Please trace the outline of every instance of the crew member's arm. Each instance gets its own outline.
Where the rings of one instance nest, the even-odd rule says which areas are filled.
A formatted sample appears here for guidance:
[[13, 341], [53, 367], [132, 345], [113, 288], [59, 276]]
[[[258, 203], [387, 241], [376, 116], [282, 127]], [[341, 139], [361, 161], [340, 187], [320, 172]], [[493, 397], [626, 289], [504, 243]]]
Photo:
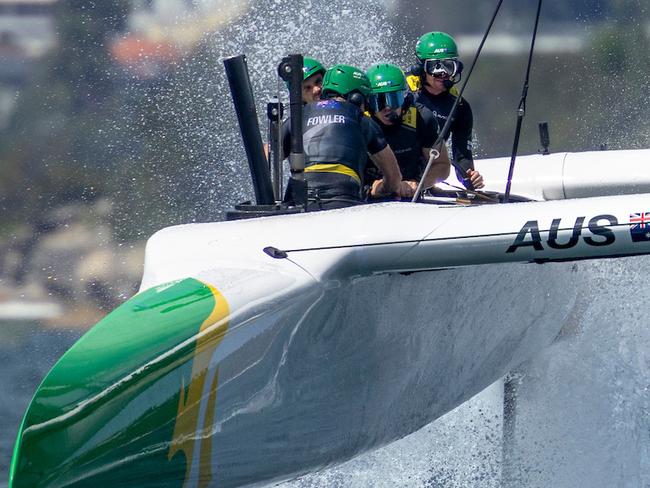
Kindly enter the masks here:
[[373, 161], [382, 172], [384, 178], [374, 181], [371, 190], [371, 195], [377, 197], [400, 193], [402, 176], [395, 156], [390, 146], [386, 145], [382, 150], [370, 155]]
[[[451, 165], [445, 144], [439, 144], [439, 156], [432, 164], [426, 176], [425, 174], [422, 190], [425, 190], [434, 186], [437, 182], [445, 180], [449, 176]], [[414, 196], [418, 186], [419, 182], [414, 180], [404, 180], [401, 184], [400, 192], [402, 197], [406, 198], [410, 198]], [[426, 161], [424, 168], [428, 162], [431, 149], [427, 148], [422, 148], [422, 154]]]
[[453, 157], [458, 169], [459, 166], [464, 171], [457, 171], [460, 180], [469, 179], [474, 189], [479, 189], [484, 187], [483, 179], [479, 172], [475, 170], [472, 152], [472, 142], [473, 116], [471, 108], [464, 99], [458, 108], [458, 113], [453, 125], [451, 138], [452, 144]]
[[[423, 189], [427, 189], [432, 187], [438, 182], [445, 180], [450, 174], [451, 163], [449, 157], [446, 146], [442, 141], [436, 149], [439, 153], [438, 158], [434, 160], [427, 175], [424, 175]], [[430, 157], [431, 149], [429, 148], [422, 148], [423, 156], [427, 162]]]
[[[430, 158], [431, 148], [438, 138], [439, 134], [439, 128], [435, 118], [430, 110], [421, 104], [416, 104], [417, 113], [416, 136], [422, 154], [420, 166], [420, 172], [424, 178], [423, 189], [431, 188], [436, 182], [444, 180], [449, 176], [450, 168], [450, 162], [446, 147], [443, 141], [436, 148], [439, 155], [433, 162], [431, 167], [426, 175], [422, 174], [427, 165]], [[413, 190], [408, 194], [403, 195], [410, 197], [414, 195], [418, 182], [407, 182]]]
[[366, 149], [372, 160], [381, 171], [383, 175], [382, 179], [373, 182], [370, 192], [370, 196], [379, 197], [393, 194], [399, 195], [402, 177], [395, 155], [388, 144], [379, 125], [369, 117], [363, 116], [360, 120], [360, 126], [366, 140]]

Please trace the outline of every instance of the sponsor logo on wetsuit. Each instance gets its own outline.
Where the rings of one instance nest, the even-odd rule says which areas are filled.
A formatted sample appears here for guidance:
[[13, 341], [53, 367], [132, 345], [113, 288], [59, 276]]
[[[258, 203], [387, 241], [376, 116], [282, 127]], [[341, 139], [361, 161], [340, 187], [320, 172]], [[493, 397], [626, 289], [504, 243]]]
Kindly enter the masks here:
[[436, 112], [438, 111], [432, 110], [432, 114], [436, 117], [438, 118], [446, 121], [448, 117], [444, 114]]

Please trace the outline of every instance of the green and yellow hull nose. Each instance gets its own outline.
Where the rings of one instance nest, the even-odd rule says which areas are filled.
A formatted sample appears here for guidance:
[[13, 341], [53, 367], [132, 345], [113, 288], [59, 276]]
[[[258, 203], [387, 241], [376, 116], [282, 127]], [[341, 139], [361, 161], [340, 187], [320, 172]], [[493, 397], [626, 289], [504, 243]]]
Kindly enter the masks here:
[[[194, 279], [184, 279], [149, 289], [129, 300], [107, 316], [78, 341], [57, 363], [40, 385], [24, 417], [14, 450], [9, 479], [9, 488], [30, 488], [50, 486], [123, 486], [126, 479], [130, 486], [162, 486], [182, 486], [189, 473], [194, 448], [202, 444], [194, 439], [200, 425], [210, 425], [210, 419], [199, 418], [209, 413], [200, 412], [201, 398], [206, 397], [203, 403], [215, 403], [217, 375], [209, 379], [208, 366], [212, 355], [228, 329], [229, 308], [223, 296], [213, 287]], [[210, 457], [210, 446], [204, 443], [201, 455]], [[198, 477], [210, 482], [208, 473], [198, 473]]]

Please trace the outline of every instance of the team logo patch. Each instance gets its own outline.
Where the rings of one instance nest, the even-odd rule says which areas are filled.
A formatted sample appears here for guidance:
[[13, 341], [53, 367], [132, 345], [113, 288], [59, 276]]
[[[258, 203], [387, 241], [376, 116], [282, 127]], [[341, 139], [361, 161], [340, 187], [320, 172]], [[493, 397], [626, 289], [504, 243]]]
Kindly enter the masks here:
[[323, 108], [337, 108], [341, 106], [342, 105], [339, 101], [331, 99], [327, 99], [325, 100], [321, 100], [317, 102], [317, 106]]

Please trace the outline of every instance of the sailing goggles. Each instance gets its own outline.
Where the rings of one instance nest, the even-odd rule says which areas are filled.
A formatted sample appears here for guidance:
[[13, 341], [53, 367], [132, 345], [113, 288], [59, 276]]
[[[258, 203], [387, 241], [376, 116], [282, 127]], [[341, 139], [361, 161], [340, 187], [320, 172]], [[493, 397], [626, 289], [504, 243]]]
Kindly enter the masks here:
[[389, 106], [393, 111], [403, 106], [404, 100], [404, 91], [396, 91], [394, 92], [390, 92], [371, 94], [368, 99], [369, 108], [374, 112], [378, 112]]
[[424, 63], [424, 71], [436, 78], [442, 78], [446, 77], [453, 78], [461, 73], [463, 66], [461, 62], [455, 59], [427, 59]]

